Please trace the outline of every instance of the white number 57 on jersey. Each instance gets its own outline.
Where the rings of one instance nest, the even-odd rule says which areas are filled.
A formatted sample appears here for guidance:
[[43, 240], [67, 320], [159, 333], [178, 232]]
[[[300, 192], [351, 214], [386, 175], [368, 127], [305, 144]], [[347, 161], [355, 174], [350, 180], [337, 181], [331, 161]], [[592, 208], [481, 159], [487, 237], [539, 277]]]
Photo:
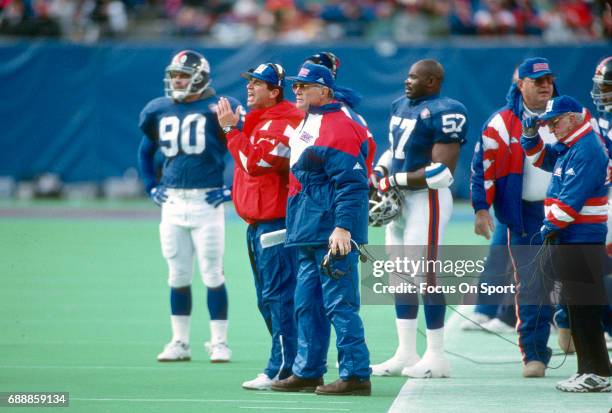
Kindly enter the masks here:
[[442, 131], [445, 133], [460, 133], [466, 121], [465, 115], [458, 113], [452, 114], [446, 114], [442, 116]]

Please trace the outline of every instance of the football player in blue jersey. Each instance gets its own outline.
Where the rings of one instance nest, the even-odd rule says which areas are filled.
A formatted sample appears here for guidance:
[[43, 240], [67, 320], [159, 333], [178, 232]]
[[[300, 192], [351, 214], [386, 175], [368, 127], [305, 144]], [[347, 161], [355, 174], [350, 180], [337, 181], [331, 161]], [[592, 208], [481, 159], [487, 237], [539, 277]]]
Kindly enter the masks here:
[[[393, 102], [389, 127], [390, 147], [381, 157], [375, 170], [379, 175], [378, 192], [385, 193], [391, 190], [400, 190], [403, 197], [402, 213], [386, 227], [386, 246], [416, 246], [409, 250], [409, 256], [413, 254], [433, 260], [437, 259], [437, 248], [442, 242], [443, 233], [452, 213], [453, 202], [450, 187], [461, 147], [466, 141], [468, 122], [466, 107], [458, 101], [439, 95], [444, 77], [444, 68], [436, 60], [426, 59], [413, 64], [404, 83], [406, 95]], [[436, 377], [449, 377], [450, 365], [444, 353], [443, 341], [444, 333], [445, 299], [441, 293], [424, 294], [425, 312], [427, 328], [427, 349], [422, 359], [417, 355], [416, 346], [418, 299], [414, 294], [396, 294], [396, 325], [399, 341], [399, 345], [394, 356], [385, 362], [372, 366], [372, 374], [380, 376], [396, 376], [400, 374], [416, 378]], [[435, 284], [435, 273], [416, 274], [427, 279], [427, 285]], [[391, 257], [399, 251], [388, 247]]]
[[[222, 202], [229, 198], [223, 185], [224, 158], [227, 152], [225, 137], [216, 117], [218, 98], [210, 85], [210, 67], [208, 61], [199, 53], [187, 50], [175, 54], [165, 72], [165, 97], [156, 98], [147, 104], [140, 114], [139, 126], [144, 134], [139, 149], [139, 166], [146, 191], [155, 203], [161, 206], [160, 236], [162, 253], [167, 262], [171, 313], [172, 339], [158, 356], [158, 361], [190, 361], [190, 317], [192, 305], [191, 289], [194, 255], [197, 259], [202, 279], [207, 288], [207, 303], [210, 316], [211, 340], [205, 344], [209, 353], [211, 362], [228, 362], [232, 356], [227, 344], [227, 313], [228, 303], [223, 270], [224, 238], [224, 210]], [[164, 157], [161, 179], [157, 181], [153, 164], [154, 153], [158, 147]], [[237, 99], [228, 98], [234, 109], [240, 105]]]

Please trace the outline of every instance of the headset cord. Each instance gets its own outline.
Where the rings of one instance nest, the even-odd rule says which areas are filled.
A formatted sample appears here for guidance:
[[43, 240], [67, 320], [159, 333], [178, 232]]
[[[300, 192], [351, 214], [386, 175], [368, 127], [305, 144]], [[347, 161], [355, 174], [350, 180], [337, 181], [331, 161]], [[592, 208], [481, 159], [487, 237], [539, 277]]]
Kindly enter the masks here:
[[[471, 322], [490, 334], [516, 347], [520, 348], [519, 344], [507, 338], [496, 332], [490, 330], [461, 312], [451, 305], [446, 305], [447, 308], [456, 313], [462, 318]], [[479, 365], [492, 365], [515, 364], [522, 364], [522, 361], [486, 362], [480, 361], [458, 353], [445, 350], [445, 353]], [[355, 241], [351, 240], [357, 249], [360, 260], [364, 263], [368, 261], [376, 261], [376, 258], [362, 245], [358, 245]], [[552, 353], [550, 357], [561, 356], [565, 356], [558, 366], [552, 367], [547, 366], [547, 369], [557, 369], [563, 366], [569, 353], [561, 352], [556, 353]], [[532, 261], [525, 266], [535, 263], [542, 265], [542, 261], [540, 256], [547, 249], [541, 246]], [[415, 284], [404, 278], [404, 274], [393, 271], [391, 273], [403, 279], [407, 282], [413, 285]], [[539, 303], [536, 324], [539, 320], [543, 303]], [[418, 327], [418, 331], [421, 336], [426, 337], [426, 334]], [[469, 278], [480, 278], [477, 276], [473, 276]]]

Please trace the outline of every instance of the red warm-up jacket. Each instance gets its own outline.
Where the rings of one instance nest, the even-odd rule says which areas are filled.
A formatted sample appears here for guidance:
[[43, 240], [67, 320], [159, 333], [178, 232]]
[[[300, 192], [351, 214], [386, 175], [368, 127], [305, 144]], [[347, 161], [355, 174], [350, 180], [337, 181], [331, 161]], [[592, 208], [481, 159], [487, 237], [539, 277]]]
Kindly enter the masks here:
[[293, 104], [287, 101], [283, 101], [269, 108], [249, 112], [246, 116], [242, 132], [236, 129], [227, 134], [228, 148], [235, 162], [235, 167], [232, 196], [237, 212], [246, 222], [250, 224], [261, 221], [284, 218], [286, 214], [288, 186], [289, 155], [290, 157], [289, 139], [293, 131], [300, 123], [304, 117], [304, 113], [296, 108]]

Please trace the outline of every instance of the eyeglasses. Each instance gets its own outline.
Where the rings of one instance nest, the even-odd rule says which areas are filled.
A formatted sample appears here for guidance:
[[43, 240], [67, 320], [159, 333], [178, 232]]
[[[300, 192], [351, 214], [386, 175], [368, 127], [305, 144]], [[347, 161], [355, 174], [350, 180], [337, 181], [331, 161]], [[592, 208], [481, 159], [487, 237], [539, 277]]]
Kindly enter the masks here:
[[296, 83], [298, 82], [294, 83], [293, 82], [292, 89], [294, 92], [300, 89], [307, 90], [313, 88], [320, 88], [323, 86], [313, 83]]

